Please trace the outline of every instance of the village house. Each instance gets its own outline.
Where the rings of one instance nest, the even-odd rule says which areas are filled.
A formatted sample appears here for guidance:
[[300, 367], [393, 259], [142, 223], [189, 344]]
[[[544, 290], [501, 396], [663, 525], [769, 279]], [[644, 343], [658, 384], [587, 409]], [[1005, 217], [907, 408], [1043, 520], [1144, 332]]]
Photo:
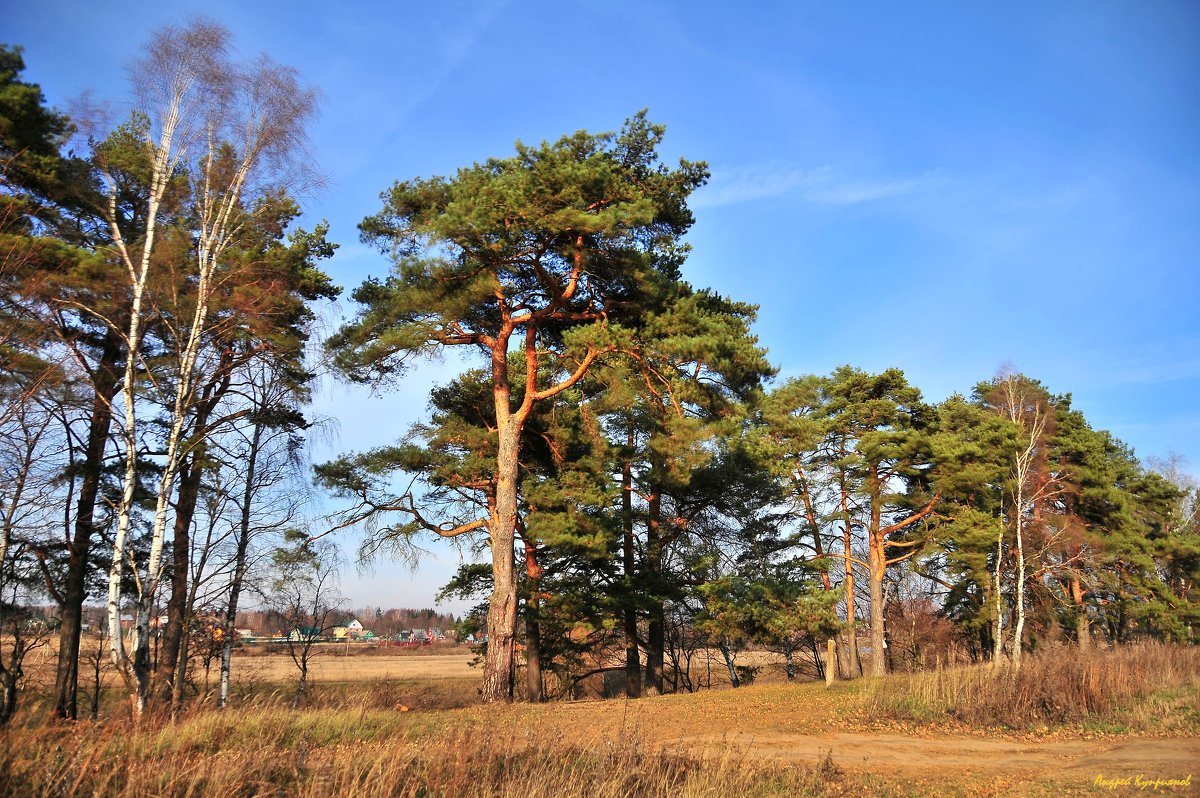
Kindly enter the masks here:
[[352, 618], [349, 622], [343, 625], [336, 626], [333, 630], [334, 639], [341, 640], [347, 639], [356, 640], [363, 638], [366, 634], [362, 625], [358, 620]]

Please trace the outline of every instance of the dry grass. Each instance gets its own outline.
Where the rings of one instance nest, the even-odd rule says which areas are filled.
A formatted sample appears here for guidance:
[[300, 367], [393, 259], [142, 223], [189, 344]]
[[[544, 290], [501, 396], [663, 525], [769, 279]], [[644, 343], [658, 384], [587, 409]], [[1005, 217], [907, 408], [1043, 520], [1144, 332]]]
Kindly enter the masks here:
[[[1200, 657], [1193, 649], [1150, 647], [1101, 653], [1089, 661], [1063, 650], [1031, 659], [1020, 676], [967, 669], [844, 684], [827, 691], [821, 684], [770, 684], [634, 701], [570, 702], [544, 705], [478, 706], [475, 679], [433, 678], [316, 684], [303, 709], [289, 709], [286, 685], [239, 692], [233, 707], [220, 713], [197, 701], [174, 723], [149, 718], [137, 729], [124, 720], [114, 693], [111, 717], [98, 723], [52, 724], [27, 705], [0, 745], [0, 797], [33, 795], [80, 796], [532, 796], [740, 796], [1058, 795], [1088, 793], [1093, 775], [1072, 780], [1038, 772], [964, 778], [960, 771], [907, 771], [893, 767], [872, 770], [840, 755], [782, 759], [763, 746], [786, 744], [787, 735], [831, 735], [875, 727], [881, 713], [911, 727], [913, 718], [940, 716], [987, 730], [1002, 721], [1027, 724], [1046, 717], [1081, 719], [1075, 725], [1177, 711], [1178, 706], [1157, 704], [1164, 692], [1196, 702]], [[1063, 716], [1064, 702], [1081, 708]], [[1174, 730], [1184, 736], [1200, 724]], [[963, 727], [965, 738], [979, 733]]]
[[980, 666], [941, 670], [875, 682], [865, 700], [869, 712], [877, 716], [916, 721], [955, 720], [970, 726], [985, 728], [999, 726], [1020, 730], [1056, 724], [1085, 724], [1114, 731], [1170, 731], [1173, 723], [1200, 727], [1200, 650], [1193, 647], [1145, 644], [1086, 653], [1073, 646], [1059, 646], [1026, 658], [1022, 668]]
[[574, 745], [532, 732], [514, 735], [513, 730], [430, 729], [393, 715], [340, 711], [290, 713], [272, 709], [229, 715], [196, 716], [173, 726], [137, 731], [119, 725], [29, 729], [15, 736], [0, 754], [0, 796], [54, 795], [144, 796], [399, 796], [519, 796], [533, 798], [557, 796], [702, 796], [716, 798], [842, 794], [844, 776], [831, 761], [815, 767], [782, 767], [728, 758], [704, 759], [644, 746], [632, 735], [594, 747]]

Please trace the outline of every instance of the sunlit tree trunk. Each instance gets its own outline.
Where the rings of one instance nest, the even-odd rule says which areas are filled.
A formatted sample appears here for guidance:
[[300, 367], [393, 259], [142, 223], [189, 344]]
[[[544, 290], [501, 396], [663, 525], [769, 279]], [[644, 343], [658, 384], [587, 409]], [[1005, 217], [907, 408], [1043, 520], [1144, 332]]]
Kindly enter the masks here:
[[1026, 566], [1024, 548], [1024, 500], [1023, 481], [1019, 476], [1016, 494], [1015, 530], [1015, 541], [1017, 565], [1017, 576], [1015, 601], [1016, 605], [1016, 618], [1013, 636], [1012, 664], [1019, 669], [1022, 663], [1023, 633], [1026, 619], [1025, 608], [1025, 590]]
[[1072, 576], [1070, 583], [1071, 598], [1075, 609], [1077, 629], [1077, 639], [1080, 649], [1084, 651], [1090, 649], [1091, 640], [1088, 615], [1085, 600], [1085, 594], [1080, 579], [1076, 576]]
[[522, 416], [515, 417], [510, 408], [510, 391], [508, 383], [506, 346], [497, 345], [493, 352], [493, 384], [497, 421], [498, 450], [495, 506], [489, 524], [493, 585], [487, 620], [487, 642], [482, 691], [483, 701], [490, 703], [511, 701], [513, 697], [515, 658], [515, 631], [518, 599], [516, 575], [514, 566], [519, 454]]
[[843, 558], [845, 566], [844, 590], [846, 607], [845, 654], [845, 678], [855, 678], [861, 674], [861, 669], [856, 628], [856, 610], [855, 581], [852, 543], [853, 542], [849, 503], [849, 488], [844, 472], [841, 477], [841, 505], [843, 517]]

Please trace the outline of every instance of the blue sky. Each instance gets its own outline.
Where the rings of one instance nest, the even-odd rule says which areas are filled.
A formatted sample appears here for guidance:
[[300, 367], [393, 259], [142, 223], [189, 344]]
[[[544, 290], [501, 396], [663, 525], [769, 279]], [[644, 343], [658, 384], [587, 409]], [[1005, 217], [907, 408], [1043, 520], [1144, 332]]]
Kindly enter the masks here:
[[[39, 82], [52, 104], [64, 107], [85, 88], [118, 105], [129, 98], [124, 67], [155, 27], [200, 13], [229, 27], [243, 56], [264, 52], [299, 71], [323, 93], [322, 117], [311, 133], [311, 155], [328, 179], [328, 188], [304, 201], [310, 222], [327, 217], [341, 249], [329, 270], [348, 289], [388, 268], [381, 256], [357, 242], [356, 223], [380, 207], [378, 196], [393, 180], [447, 173], [476, 160], [509, 154], [515, 139], [534, 142], [577, 130], [612, 130], [641, 107], [666, 126], [665, 157], [709, 161], [714, 178], [695, 197], [689, 280], [762, 307], [756, 331], [785, 376], [830, 370], [845, 362], [873, 371], [897, 365], [934, 401], [964, 390], [1009, 364], [1073, 398], [1096, 427], [1110, 429], [1143, 456], [1179, 453], [1200, 474], [1200, 6], [1195, 2], [760, 3], [747, 10], [717, 2], [312, 3], [308, 2], [100, 3], [0, 0], [0, 41], [24, 45], [28, 80]], [[319, 444], [316, 458], [387, 442], [423, 413], [428, 380], [446, 380], [460, 365], [452, 359], [414, 372], [401, 389], [376, 398], [332, 384], [321, 397], [320, 411], [337, 417], [336, 436]], [[415, 574], [382, 564], [373, 575], [345, 574], [344, 589], [356, 604], [427, 605], [458, 555], [444, 552]]]

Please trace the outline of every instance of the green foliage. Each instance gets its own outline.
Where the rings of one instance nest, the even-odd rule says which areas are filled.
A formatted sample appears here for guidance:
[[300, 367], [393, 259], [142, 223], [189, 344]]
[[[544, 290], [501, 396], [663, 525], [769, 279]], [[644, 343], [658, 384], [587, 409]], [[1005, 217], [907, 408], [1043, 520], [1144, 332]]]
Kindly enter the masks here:
[[[706, 179], [705, 166], [682, 161], [676, 171], [659, 164], [655, 150], [664, 130], [640, 114], [627, 122], [620, 134], [576, 134], [534, 148], [518, 143], [516, 155], [463, 168], [452, 178], [437, 177], [396, 183], [384, 196], [385, 210], [361, 223], [363, 237], [394, 257], [394, 273], [385, 281], [369, 280], [352, 294], [362, 309], [357, 320], [342, 328], [328, 343], [336, 362], [352, 380], [380, 379], [398, 372], [412, 353], [431, 353], [442, 345], [483, 344], [507, 333], [506, 323], [531, 327], [574, 348], [598, 343], [594, 337], [605, 325], [631, 319], [658, 302], [664, 283], [674, 279], [685, 250], [676, 241], [693, 221], [685, 198]], [[581, 325], [592, 327], [591, 340], [566, 341], [565, 331]]]
[[0, 46], [0, 160], [3, 164], [5, 181], [32, 191], [45, 192], [60, 181], [63, 164], [58, 151], [74, 129], [66, 116], [46, 107], [39, 85], [22, 81], [20, 77], [25, 68], [21, 47]]

